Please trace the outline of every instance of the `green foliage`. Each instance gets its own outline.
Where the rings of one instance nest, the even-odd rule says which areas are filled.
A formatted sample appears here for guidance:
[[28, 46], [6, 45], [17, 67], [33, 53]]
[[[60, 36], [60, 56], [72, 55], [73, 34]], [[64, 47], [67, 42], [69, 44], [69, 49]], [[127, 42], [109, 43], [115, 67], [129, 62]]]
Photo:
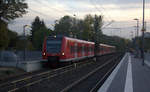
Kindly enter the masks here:
[[145, 51], [150, 51], [150, 38], [146, 38], [144, 41], [144, 47]]
[[35, 50], [35, 49], [30, 41], [28, 39], [27, 43], [27, 47], [26, 45], [27, 50], [31, 51], [34, 50]]
[[9, 43], [7, 48], [15, 49], [16, 48], [16, 44], [18, 40], [18, 34], [17, 33], [10, 30], [8, 30], [8, 34], [7, 34], [9, 38]]
[[[101, 16], [96, 15], [94, 16], [90, 15], [86, 15], [84, 19], [77, 19], [69, 16], [65, 16], [61, 18], [62, 19], [56, 21], [54, 29], [55, 33], [55, 35], [63, 35], [72, 37], [85, 40], [92, 41], [96, 43], [96, 47], [97, 46], [101, 43], [112, 45], [117, 47], [115, 48], [119, 51], [125, 51], [126, 47], [130, 41], [116, 36], [113, 37], [104, 35], [102, 32], [103, 21], [103, 17]], [[97, 48], [96, 50], [98, 51]]]
[[[16, 49], [19, 50], [24, 50], [25, 43], [25, 40], [19, 39], [16, 43]], [[24, 44], [22, 44], [23, 42]]]
[[4, 50], [8, 45], [9, 41], [7, 29], [7, 23], [3, 22], [5, 21], [0, 20], [0, 50]]
[[49, 29], [48, 29], [45, 24], [43, 20], [39, 20], [41, 19], [37, 16], [32, 23], [32, 27], [31, 25], [32, 29], [31, 32], [31, 36], [30, 36], [33, 47], [37, 50], [41, 50], [42, 48], [43, 40], [46, 36], [51, 35], [49, 34], [53, 31]]
[[92, 25], [94, 25], [94, 20], [92, 16], [90, 15], [89, 15], [85, 16], [85, 17], [82, 23], [83, 23], [82, 26], [81, 30], [80, 28], [79, 30], [80, 30], [82, 34], [85, 34], [80, 37], [85, 40], [90, 40], [91, 41], [94, 34], [92, 33], [94, 33], [94, 29]]
[[95, 15], [94, 20], [94, 33], [93, 37], [94, 35], [94, 40], [95, 44], [99, 44], [102, 36], [102, 29], [103, 23], [102, 16], [99, 16]]
[[73, 25], [73, 20], [72, 22], [73, 19], [69, 16], [66, 16], [62, 17], [59, 21], [59, 23], [56, 22], [55, 27], [55, 33], [61, 35], [70, 36], [71, 35], [73, 31], [71, 30]]
[[26, 9], [28, 8], [27, 3], [26, 5], [25, 0], [0, 0], [0, 21], [2, 18], [9, 21], [22, 16], [22, 15], [26, 13]]
[[16, 43], [18, 38], [17, 37], [17, 33], [13, 32], [6, 27], [9, 25], [7, 25], [9, 21], [10, 21], [16, 18], [20, 17], [24, 14], [28, 12], [26, 12], [27, 7], [27, 3], [26, 5], [25, 0], [0, 0], [0, 50], [8, 49], [14, 47], [12, 48], [16, 48], [16, 44], [18, 43]]
[[127, 47], [130, 42], [131, 41], [120, 37], [114, 36], [112, 36], [102, 35], [100, 42], [101, 43], [108, 44], [114, 46], [115, 46], [117, 51], [125, 51]]
[[[86, 15], [84, 19], [77, 19], [73, 17], [67, 16], [62, 17], [61, 19], [56, 21], [54, 29], [56, 35], [63, 35], [76, 38], [85, 40], [94, 41], [95, 33], [94, 28], [93, 24], [94, 26], [95, 21], [95, 17], [94, 17], [91, 15]], [[98, 19], [98, 23], [101, 25], [98, 25], [98, 28], [101, 28], [102, 23], [101, 20], [102, 22], [102, 17], [98, 16], [96, 16]], [[99, 37], [102, 33], [101, 30], [98, 30], [98, 33], [97, 33]]]
[[45, 37], [50, 35], [51, 31], [45, 28], [42, 28], [38, 30], [35, 32], [35, 37], [33, 39], [35, 46], [35, 47], [37, 50], [41, 50], [42, 49], [43, 41]]
[[7, 28], [7, 23], [3, 21], [1, 21], [0, 24], [1, 28], [0, 26], [0, 50], [9, 49], [15, 49], [16, 48], [16, 44], [18, 39], [18, 34], [17, 33], [12, 31]]
[[[29, 36], [26, 36], [26, 38], [28, 38], [27, 40], [23, 39], [23, 36], [18, 36], [17, 38], [16, 45], [15, 49], [18, 50], [24, 50], [25, 47], [26, 49], [27, 50], [31, 50], [29, 51], [34, 50], [35, 50], [30, 40], [29, 40]], [[22, 44], [23, 43], [25, 44]]]
[[31, 29], [32, 27], [31, 34], [31, 41], [33, 42], [32, 38], [34, 38], [34, 33], [38, 30], [43, 27], [46, 28], [45, 23], [43, 21], [42, 22], [38, 16], [37, 16], [32, 23]]

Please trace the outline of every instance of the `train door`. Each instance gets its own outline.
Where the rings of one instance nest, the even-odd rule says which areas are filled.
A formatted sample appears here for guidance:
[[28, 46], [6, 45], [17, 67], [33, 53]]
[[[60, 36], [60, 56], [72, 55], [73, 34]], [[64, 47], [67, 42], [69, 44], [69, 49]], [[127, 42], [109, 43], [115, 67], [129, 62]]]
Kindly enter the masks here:
[[77, 58], [78, 52], [77, 51], [78, 47], [76, 46], [78, 46], [76, 42], [75, 43], [75, 50], [74, 57]]
[[84, 57], [85, 56], [84, 45], [83, 43], [82, 45], [82, 57]]
[[91, 56], [91, 45], [89, 45], [89, 56]]

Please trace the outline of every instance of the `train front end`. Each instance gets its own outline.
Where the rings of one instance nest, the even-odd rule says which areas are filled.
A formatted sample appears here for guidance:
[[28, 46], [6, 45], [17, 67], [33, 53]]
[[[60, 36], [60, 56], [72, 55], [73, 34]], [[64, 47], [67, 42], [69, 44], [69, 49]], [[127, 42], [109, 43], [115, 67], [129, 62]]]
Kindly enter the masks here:
[[48, 65], [49, 65], [53, 67], [57, 67], [59, 63], [59, 59], [62, 54], [61, 51], [62, 46], [63, 36], [48, 36], [44, 41], [42, 54], [43, 58], [43, 59], [47, 59], [48, 61]]

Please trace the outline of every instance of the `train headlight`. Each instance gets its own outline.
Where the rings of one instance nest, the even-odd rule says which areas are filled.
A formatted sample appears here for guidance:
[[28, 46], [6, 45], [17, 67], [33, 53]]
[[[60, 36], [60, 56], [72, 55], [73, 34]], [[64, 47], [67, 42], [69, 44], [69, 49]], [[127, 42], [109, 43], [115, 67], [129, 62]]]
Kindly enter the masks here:
[[44, 51], [43, 55], [45, 56], [46, 54]]
[[61, 54], [64, 55], [64, 53]]

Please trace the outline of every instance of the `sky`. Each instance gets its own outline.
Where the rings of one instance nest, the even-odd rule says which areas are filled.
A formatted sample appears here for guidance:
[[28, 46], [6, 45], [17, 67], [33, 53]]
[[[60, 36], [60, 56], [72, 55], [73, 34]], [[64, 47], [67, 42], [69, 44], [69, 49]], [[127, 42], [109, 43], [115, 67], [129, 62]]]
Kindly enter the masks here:
[[[58, 20], [65, 15], [67, 15], [71, 16], [76, 15], [75, 17], [81, 19], [82, 19], [86, 16], [84, 15], [90, 14], [95, 15], [95, 14], [104, 16], [104, 20], [103, 18], [104, 24], [103, 33], [109, 35], [115, 35], [123, 37], [128, 38], [134, 37], [136, 34], [136, 30], [135, 25], [136, 27], [136, 21], [132, 19], [138, 18], [140, 23], [140, 28], [141, 30], [142, 22], [142, 0], [26, 0], [26, 3], [28, 3], [28, 7], [30, 7], [27, 9], [28, 13], [24, 15], [22, 16], [24, 17], [18, 18], [16, 19], [9, 24], [9, 28], [19, 33], [20, 34], [22, 34], [23, 29], [23, 25], [31, 25], [31, 24], [37, 15], [38, 16], [43, 20], [44, 20], [47, 26], [47, 27], [52, 28], [52, 24], [53, 25], [55, 20]], [[147, 31], [150, 32], [150, 0], [144, 0], [146, 1], [145, 18], [147, 26]], [[30, 28], [27, 28], [27, 33], [29, 33]], [[109, 26], [108, 24], [113, 20], [113, 21]]]

